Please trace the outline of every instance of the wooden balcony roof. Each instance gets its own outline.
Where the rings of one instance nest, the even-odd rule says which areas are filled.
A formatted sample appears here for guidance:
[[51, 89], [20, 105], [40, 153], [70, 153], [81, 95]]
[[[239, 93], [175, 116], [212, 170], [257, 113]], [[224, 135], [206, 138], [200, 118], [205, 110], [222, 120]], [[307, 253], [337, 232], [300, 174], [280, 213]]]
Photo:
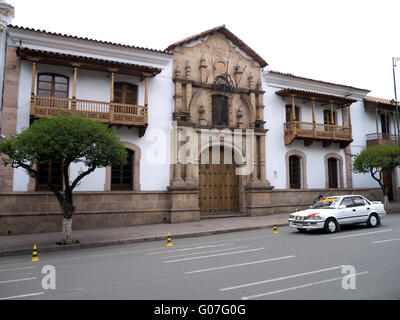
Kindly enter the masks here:
[[106, 72], [112, 70], [121, 74], [144, 77], [153, 77], [160, 73], [162, 70], [158, 68], [142, 65], [133, 64], [101, 59], [76, 55], [45, 51], [19, 47], [17, 50], [17, 55], [22, 59], [41, 63], [71, 67], [72, 66], [79, 66], [79, 68]]
[[303, 99], [308, 101], [313, 98], [317, 101], [329, 103], [332, 101], [334, 104], [338, 104], [340, 106], [348, 106], [357, 101], [357, 100], [352, 98], [327, 94], [316, 92], [302, 90], [290, 88], [285, 88], [275, 93], [278, 95], [284, 97], [289, 97], [294, 95], [297, 98]]
[[[395, 111], [395, 105], [393, 100], [393, 105], [391, 100], [380, 98], [370, 96], [366, 96], [364, 99], [364, 105], [366, 110], [373, 111], [376, 109], [380, 111], [384, 111], [393, 112]], [[398, 101], [398, 105], [400, 106], [400, 104]]]

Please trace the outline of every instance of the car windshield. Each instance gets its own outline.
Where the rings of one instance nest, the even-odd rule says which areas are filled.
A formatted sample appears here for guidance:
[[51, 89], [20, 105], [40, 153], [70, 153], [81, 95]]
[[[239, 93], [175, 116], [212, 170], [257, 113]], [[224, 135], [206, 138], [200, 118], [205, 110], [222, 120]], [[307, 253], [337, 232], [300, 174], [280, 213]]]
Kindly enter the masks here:
[[336, 208], [336, 206], [338, 202], [338, 198], [334, 197], [330, 197], [332, 198], [324, 198], [320, 200], [311, 206], [312, 209], [320, 208], [320, 209], [324, 208], [325, 209]]

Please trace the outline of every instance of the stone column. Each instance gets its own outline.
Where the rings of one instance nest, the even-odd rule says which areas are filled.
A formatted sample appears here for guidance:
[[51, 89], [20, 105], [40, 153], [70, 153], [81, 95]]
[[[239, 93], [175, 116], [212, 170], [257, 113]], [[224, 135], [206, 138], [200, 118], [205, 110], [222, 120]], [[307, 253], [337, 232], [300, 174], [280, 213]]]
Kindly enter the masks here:
[[179, 79], [180, 77], [180, 71], [178, 66], [175, 71], [175, 93], [174, 97], [175, 101], [175, 112], [178, 112], [182, 110], [182, 104], [183, 106], [182, 99], [183, 101], [182, 88], [182, 84]]
[[[16, 54], [16, 48], [8, 46], [6, 53], [6, 60], [4, 80], [3, 108], [1, 118], [1, 131], [0, 133], [8, 138], [16, 133], [16, 129], [18, 108], [18, 94], [20, 71], [20, 65], [19, 60]], [[14, 170], [10, 166], [6, 167], [0, 164], [0, 192], [13, 192], [13, 174]], [[29, 126], [29, 121], [23, 125], [27, 127]]]

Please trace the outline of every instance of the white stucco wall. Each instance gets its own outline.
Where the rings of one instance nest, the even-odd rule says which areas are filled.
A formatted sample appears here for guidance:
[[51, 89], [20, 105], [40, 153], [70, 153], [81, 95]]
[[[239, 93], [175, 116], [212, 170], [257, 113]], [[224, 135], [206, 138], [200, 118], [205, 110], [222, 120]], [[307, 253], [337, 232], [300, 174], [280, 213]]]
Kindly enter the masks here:
[[[137, 145], [141, 150], [142, 157], [140, 167], [140, 182], [142, 191], [166, 190], [169, 183], [169, 124], [172, 119], [173, 103], [172, 60], [172, 56], [162, 65], [155, 65], [155, 67], [162, 68], [162, 72], [153, 78], [149, 79], [149, 110], [149, 126], [144, 137], [139, 138], [138, 128], [127, 129], [123, 127], [116, 129], [122, 141], [126, 141]], [[110, 77], [108, 73], [82, 69], [78, 69], [77, 88], [77, 99], [110, 102]], [[31, 81], [32, 77], [32, 63], [21, 60], [18, 100], [17, 133], [29, 126]], [[106, 177], [106, 168], [100, 168], [82, 180], [75, 191], [103, 191]], [[37, 74], [45, 72], [55, 73], [69, 77], [69, 96], [72, 97], [73, 75], [73, 68], [43, 64], [37, 63]], [[115, 82], [122, 81], [138, 85], [138, 105], [144, 105], [144, 82], [138, 77], [116, 74]], [[14, 191], [19, 192], [28, 191], [29, 178], [24, 169], [14, 169]], [[154, 148], [154, 141], [158, 147], [158, 150], [166, 150], [159, 161], [155, 163], [151, 153]], [[70, 170], [70, 180], [75, 179], [80, 171], [85, 169], [80, 165], [72, 164]], [[165, 148], [159, 148], [163, 144]]]
[[[356, 156], [363, 151], [366, 147], [366, 135], [372, 133], [376, 133], [376, 121], [374, 112], [366, 111], [365, 110], [363, 101], [359, 101], [351, 106], [352, 127], [353, 137], [353, 141], [351, 147], [352, 161], [354, 160], [354, 156]], [[353, 172], [353, 188], [379, 188], [379, 186], [375, 180], [373, 180], [369, 174], [357, 174]]]
[[[282, 88], [271, 87], [265, 80], [262, 87], [266, 92], [264, 96], [264, 119], [266, 122], [265, 128], [269, 130], [266, 139], [266, 156], [267, 178], [275, 189], [286, 189], [287, 177], [285, 157], [287, 153], [292, 150], [302, 151], [306, 156], [306, 161], [307, 185], [308, 189], [317, 189], [326, 187], [325, 156], [331, 152], [343, 158], [343, 181], [345, 187], [346, 185], [346, 174], [344, 166], [345, 155], [344, 150], [340, 148], [338, 144], [334, 144], [324, 149], [321, 142], [314, 142], [312, 145], [305, 147], [303, 141], [294, 141], [289, 145], [285, 147], [284, 138], [285, 108], [286, 104], [281, 97], [274, 93]], [[300, 106], [300, 117], [301, 121], [312, 122], [312, 108], [310, 104], [302, 104], [300, 100], [296, 100], [296, 106]], [[323, 111], [328, 107], [322, 107], [318, 104], [315, 109], [316, 113], [316, 123], [323, 123]], [[342, 115], [340, 110], [336, 110], [338, 123], [342, 125]]]

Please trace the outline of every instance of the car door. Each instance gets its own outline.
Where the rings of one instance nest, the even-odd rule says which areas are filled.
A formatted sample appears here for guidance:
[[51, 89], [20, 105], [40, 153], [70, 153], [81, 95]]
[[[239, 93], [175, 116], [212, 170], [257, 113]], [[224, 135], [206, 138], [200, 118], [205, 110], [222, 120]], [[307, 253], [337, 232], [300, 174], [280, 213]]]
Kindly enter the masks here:
[[341, 202], [340, 206], [344, 205], [346, 207], [342, 209], [338, 209], [338, 222], [341, 224], [349, 224], [354, 222], [357, 208], [355, 208], [354, 203], [352, 197], [344, 197]]
[[370, 207], [363, 197], [359, 196], [352, 196], [352, 199], [354, 203], [355, 209], [356, 207], [354, 223], [357, 223], [366, 222], [369, 213]]

